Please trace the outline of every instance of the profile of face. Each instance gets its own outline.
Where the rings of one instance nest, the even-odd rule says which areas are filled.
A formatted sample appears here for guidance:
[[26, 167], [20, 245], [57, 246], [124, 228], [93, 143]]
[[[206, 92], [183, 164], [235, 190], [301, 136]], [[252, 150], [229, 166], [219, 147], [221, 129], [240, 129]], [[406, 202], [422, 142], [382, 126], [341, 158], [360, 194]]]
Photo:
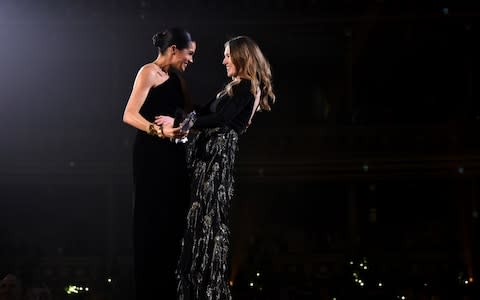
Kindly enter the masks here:
[[235, 65], [232, 61], [230, 53], [230, 48], [228, 45], [225, 47], [224, 54], [224, 58], [222, 64], [225, 65], [227, 74], [227, 77], [233, 77], [237, 76], [237, 69]]
[[187, 67], [190, 63], [193, 63], [193, 57], [195, 53], [196, 49], [196, 43], [192, 41], [192, 42], [189, 43], [188, 47], [187, 47], [183, 49], [174, 48], [172, 55], [172, 66], [181, 71], [185, 71]]

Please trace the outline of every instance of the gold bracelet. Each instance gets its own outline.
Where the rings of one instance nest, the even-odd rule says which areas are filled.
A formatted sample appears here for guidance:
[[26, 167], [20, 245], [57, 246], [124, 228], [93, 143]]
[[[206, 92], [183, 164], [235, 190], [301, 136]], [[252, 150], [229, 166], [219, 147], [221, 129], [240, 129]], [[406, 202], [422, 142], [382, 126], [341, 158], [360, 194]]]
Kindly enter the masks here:
[[154, 126], [154, 124], [149, 124], [149, 126], [147, 128], [147, 133], [150, 135], [156, 135], [156, 130]]
[[154, 124], [150, 124], [148, 127], [148, 134], [151, 135], [157, 136], [161, 138], [165, 137], [164, 136], [163, 131], [161, 126], [160, 129], [161, 130], [156, 129]]
[[165, 137], [165, 135], [163, 129], [163, 124], [159, 126], [160, 130], [160, 135], [161, 133], [160, 137], [163, 137], [161, 138]]

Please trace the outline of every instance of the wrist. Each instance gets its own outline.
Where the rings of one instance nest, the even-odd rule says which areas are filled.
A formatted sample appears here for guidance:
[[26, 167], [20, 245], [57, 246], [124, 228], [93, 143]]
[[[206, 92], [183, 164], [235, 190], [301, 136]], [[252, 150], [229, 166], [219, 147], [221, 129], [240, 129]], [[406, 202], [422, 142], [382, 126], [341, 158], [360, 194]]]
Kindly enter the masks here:
[[159, 127], [152, 123], [147, 127], [147, 133], [150, 135], [157, 136], [161, 138], [165, 137], [164, 133], [163, 135], [163, 130], [162, 126], [159, 126]]
[[160, 125], [159, 127], [159, 131], [160, 135], [159, 136], [163, 138], [164, 137], [166, 137], [163, 130], [163, 125]]

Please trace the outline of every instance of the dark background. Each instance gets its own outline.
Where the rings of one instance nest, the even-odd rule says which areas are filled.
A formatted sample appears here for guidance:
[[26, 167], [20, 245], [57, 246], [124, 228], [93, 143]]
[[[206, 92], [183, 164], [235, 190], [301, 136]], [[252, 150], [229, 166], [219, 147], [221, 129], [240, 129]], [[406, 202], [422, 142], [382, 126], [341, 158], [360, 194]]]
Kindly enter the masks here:
[[[235, 299], [358, 299], [361, 295], [374, 299], [464, 299], [478, 290], [479, 246], [478, 220], [479, 214], [480, 137], [479, 70], [480, 10], [475, 2], [456, 1], [322, 0], [246, 0], [231, 2], [216, 0], [166, 1], [86, 0], [64, 1], [5, 0], [0, 3], [0, 276], [14, 272], [29, 286], [47, 285], [56, 299], [133, 299], [131, 225], [132, 203], [131, 150], [135, 130], [122, 123], [122, 114], [138, 68], [157, 57], [150, 37], [170, 25], [186, 27], [198, 43], [194, 61], [185, 74], [195, 103], [205, 103], [227, 80], [222, 62], [224, 41], [236, 35], [248, 35], [255, 39], [271, 62], [277, 101], [271, 112], [256, 115], [254, 124], [241, 140], [237, 172], [237, 198], [233, 206], [232, 279]], [[90, 286], [89, 291], [73, 295], [65, 294], [65, 285]]]

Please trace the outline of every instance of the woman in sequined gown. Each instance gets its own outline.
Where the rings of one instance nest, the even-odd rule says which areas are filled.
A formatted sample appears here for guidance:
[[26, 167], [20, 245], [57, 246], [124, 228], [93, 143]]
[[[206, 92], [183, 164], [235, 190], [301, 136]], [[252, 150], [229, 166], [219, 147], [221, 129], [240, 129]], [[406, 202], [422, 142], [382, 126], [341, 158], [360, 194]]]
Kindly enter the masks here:
[[226, 67], [227, 76], [232, 79], [218, 95], [197, 112], [198, 117], [191, 132], [187, 149], [187, 163], [191, 173], [191, 198], [177, 271], [178, 289], [177, 300], [214, 300], [232, 299], [228, 282], [228, 263], [230, 232], [230, 209], [234, 191], [234, 169], [239, 137], [245, 132], [257, 110], [270, 111], [270, 104], [276, 100], [272, 90], [270, 66], [256, 43], [250, 37], [240, 36], [226, 42], [223, 63]]
[[184, 216], [188, 208], [189, 198], [189, 183], [185, 157], [185, 149], [182, 144], [175, 144], [168, 139], [176, 136], [178, 130], [167, 125], [160, 127], [154, 124], [155, 116], [162, 115], [175, 116], [179, 111], [188, 110], [188, 104], [182, 79], [179, 75], [193, 59], [195, 44], [191, 39], [190, 34], [183, 29], [173, 28], [154, 35], [153, 41], [158, 50], [158, 56], [154, 61], [141, 67], [137, 74], [130, 97], [125, 109], [123, 121], [137, 129], [133, 150], [134, 208], [133, 222], [134, 270], [136, 300], [165, 299], [175, 299], [176, 291], [175, 272], [184, 222]]

